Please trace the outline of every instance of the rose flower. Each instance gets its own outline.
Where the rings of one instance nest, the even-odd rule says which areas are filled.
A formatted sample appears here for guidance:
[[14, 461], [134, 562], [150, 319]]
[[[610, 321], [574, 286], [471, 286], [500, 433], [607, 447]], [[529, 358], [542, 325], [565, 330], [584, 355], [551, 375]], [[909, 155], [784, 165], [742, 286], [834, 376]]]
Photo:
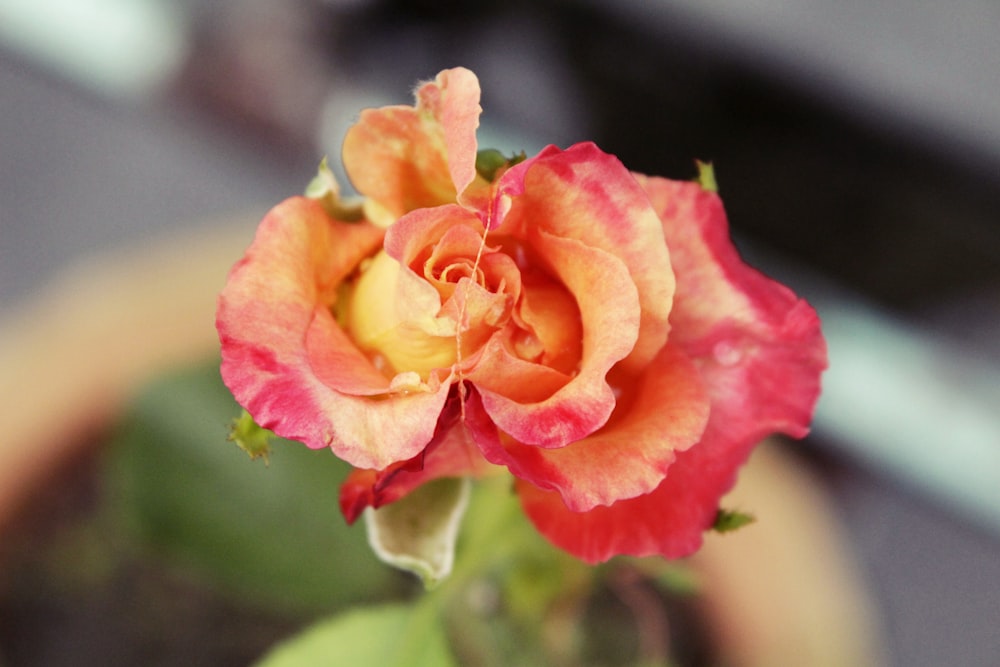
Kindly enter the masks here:
[[696, 550], [753, 445], [775, 431], [801, 438], [807, 431], [827, 358], [816, 312], [788, 289], [743, 264], [729, 238], [726, 217], [718, 195], [701, 184], [632, 174], [616, 159], [588, 142], [477, 170], [478, 80], [462, 68], [442, 72], [416, 91], [417, 105], [366, 110], [344, 139], [343, 160], [349, 178], [364, 199], [363, 218], [354, 221], [316, 199], [293, 197], [266, 214], [246, 255], [233, 267], [219, 301], [217, 324], [222, 346], [222, 378], [259, 425], [314, 448], [327, 447], [356, 468], [341, 490], [341, 508], [351, 522], [365, 509], [393, 503], [432, 479], [509, 472], [530, 521], [554, 544], [590, 563], [621, 554], [682, 557]]

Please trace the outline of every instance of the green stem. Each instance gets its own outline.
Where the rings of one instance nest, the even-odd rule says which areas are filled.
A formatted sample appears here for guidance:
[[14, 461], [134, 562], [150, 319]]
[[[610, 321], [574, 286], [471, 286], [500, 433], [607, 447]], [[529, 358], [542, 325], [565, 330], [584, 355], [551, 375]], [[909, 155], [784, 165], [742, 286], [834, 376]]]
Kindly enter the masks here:
[[388, 664], [407, 664], [408, 656], [419, 655], [423, 653], [423, 645], [427, 638], [440, 623], [440, 616], [441, 610], [435, 595], [426, 595], [418, 597], [413, 604], [411, 620], [405, 627], [400, 636], [392, 638], [392, 644], [394, 648], [392, 659]]
[[504, 477], [479, 481], [464, 522], [455, 564], [452, 574], [442, 587], [450, 596], [463, 589], [470, 581], [493, 572], [505, 562], [513, 560], [520, 551], [535, 548], [526, 537], [533, 537], [528, 531], [516, 497], [509, 490], [509, 480]]

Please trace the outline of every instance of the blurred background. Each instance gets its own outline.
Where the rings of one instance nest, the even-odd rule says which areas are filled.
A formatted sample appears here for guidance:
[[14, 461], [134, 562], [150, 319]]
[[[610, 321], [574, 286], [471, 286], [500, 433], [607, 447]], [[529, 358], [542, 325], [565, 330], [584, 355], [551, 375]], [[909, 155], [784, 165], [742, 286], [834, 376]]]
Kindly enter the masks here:
[[684, 180], [695, 176], [694, 159], [713, 161], [736, 241], [750, 262], [786, 282], [817, 306], [829, 337], [831, 363], [812, 436], [795, 448], [832, 496], [880, 618], [890, 665], [995, 665], [1000, 647], [1000, 50], [995, 47], [1000, 7], [994, 0], [836, 2], [832, 0], [675, 0], [460, 2], [456, 0], [0, 0], [0, 315], [12, 322], [70, 268], [111, 248], [142, 248], [227, 221], [242, 231], [233, 247], [247, 244], [260, 217], [274, 202], [302, 190], [326, 153], [336, 164], [340, 138], [361, 107], [410, 102], [413, 84], [457, 64], [475, 70], [484, 90], [480, 144], [515, 152], [591, 139], [635, 170]]

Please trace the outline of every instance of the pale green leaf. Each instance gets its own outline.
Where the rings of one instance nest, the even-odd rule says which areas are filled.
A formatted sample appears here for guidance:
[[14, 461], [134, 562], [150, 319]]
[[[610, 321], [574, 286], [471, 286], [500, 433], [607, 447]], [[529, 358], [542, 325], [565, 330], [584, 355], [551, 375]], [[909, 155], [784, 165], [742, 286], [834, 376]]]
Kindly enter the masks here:
[[446, 478], [427, 483], [403, 498], [376, 510], [368, 509], [365, 514], [369, 543], [379, 558], [391, 565], [418, 575], [426, 587], [431, 588], [450, 574], [453, 565], [455, 545], [461, 520], [468, 503], [469, 483], [467, 479]]
[[325, 156], [319, 166], [317, 174], [306, 187], [305, 196], [319, 201], [330, 216], [346, 222], [360, 221], [363, 217], [363, 200], [358, 198], [348, 199], [341, 197], [339, 186]]

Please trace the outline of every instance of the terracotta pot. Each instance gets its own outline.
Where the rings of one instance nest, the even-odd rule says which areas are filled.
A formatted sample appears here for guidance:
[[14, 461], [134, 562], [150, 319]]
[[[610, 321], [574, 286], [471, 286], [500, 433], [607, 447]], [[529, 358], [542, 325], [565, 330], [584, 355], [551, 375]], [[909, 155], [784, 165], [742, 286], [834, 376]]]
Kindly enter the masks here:
[[0, 321], [0, 395], [5, 436], [0, 441], [0, 532], [51, 469], [86, 445], [91, 435], [109, 426], [132, 394], [147, 380], [174, 366], [206, 358], [218, 344], [214, 326], [215, 301], [229, 267], [250, 242], [253, 229], [222, 226], [172, 237], [147, 246], [120, 249], [87, 259], [56, 276], [30, 300]]

